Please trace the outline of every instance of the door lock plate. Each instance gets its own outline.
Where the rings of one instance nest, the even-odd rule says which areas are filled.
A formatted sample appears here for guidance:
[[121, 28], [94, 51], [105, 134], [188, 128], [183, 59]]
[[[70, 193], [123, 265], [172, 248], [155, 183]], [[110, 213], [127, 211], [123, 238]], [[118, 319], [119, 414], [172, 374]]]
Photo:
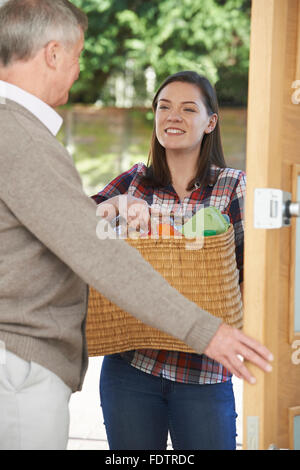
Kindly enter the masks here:
[[269, 188], [256, 188], [254, 195], [254, 228], [273, 229], [289, 226], [291, 222], [291, 216], [298, 215], [290, 210], [291, 205], [293, 207], [298, 203], [291, 203], [291, 193], [283, 191], [279, 189]]

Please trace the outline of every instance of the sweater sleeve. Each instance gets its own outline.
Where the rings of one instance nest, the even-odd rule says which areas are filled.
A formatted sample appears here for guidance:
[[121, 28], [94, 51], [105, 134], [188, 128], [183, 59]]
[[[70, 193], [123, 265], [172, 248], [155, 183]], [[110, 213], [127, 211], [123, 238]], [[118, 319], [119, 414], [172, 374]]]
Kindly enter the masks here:
[[123, 309], [142, 321], [182, 340], [197, 352], [202, 353], [219, 327], [221, 320], [211, 315], [183, 296], [168, 284], [166, 280], [150, 266], [138, 252], [123, 240], [100, 239], [96, 236], [98, 225], [103, 219], [97, 220], [95, 203], [83, 191], [80, 178], [70, 157], [62, 146], [54, 139], [53, 145], [40, 141], [30, 142], [20, 150], [9, 156], [0, 153], [0, 197], [22, 225], [28, 230], [81, 278]]

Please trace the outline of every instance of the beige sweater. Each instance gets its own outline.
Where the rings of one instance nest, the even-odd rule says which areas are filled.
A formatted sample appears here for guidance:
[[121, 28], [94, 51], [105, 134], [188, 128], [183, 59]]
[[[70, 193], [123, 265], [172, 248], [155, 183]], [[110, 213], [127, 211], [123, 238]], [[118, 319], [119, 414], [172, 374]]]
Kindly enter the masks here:
[[0, 162], [0, 340], [4, 341], [7, 349], [27, 360], [33, 360], [57, 374], [74, 391], [81, 389], [87, 363], [87, 353], [84, 331], [87, 301], [87, 284], [91, 285], [122, 308], [143, 321], [181, 339], [201, 354], [220, 325], [220, 320], [204, 311], [178, 293], [144, 260], [140, 254], [123, 240], [99, 240], [96, 235], [97, 220], [95, 203], [84, 194], [80, 178], [70, 156], [64, 148], [41, 122], [25, 108], [7, 99], [6, 104], [0, 104], [0, 127], [1, 131]]

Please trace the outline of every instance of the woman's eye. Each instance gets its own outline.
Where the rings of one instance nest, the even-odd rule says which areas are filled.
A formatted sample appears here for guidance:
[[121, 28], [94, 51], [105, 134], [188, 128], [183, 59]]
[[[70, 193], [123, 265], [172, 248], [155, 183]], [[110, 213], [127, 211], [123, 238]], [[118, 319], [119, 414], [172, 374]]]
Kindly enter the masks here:
[[168, 107], [164, 105], [160, 105], [159, 108], [160, 109], [170, 109]]
[[184, 108], [184, 111], [192, 112], [196, 112], [194, 109], [190, 108]]

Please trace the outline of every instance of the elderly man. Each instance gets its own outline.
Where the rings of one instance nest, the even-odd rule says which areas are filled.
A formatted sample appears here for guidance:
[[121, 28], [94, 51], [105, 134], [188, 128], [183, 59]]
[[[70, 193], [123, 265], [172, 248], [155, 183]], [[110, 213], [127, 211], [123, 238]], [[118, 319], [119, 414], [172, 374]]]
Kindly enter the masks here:
[[137, 251], [123, 241], [99, 240], [96, 236], [96, 212], [94, 203], [84, 194], [78, 174], [68, 153], [54, 138], [63, 122], [53, 108], [67, 102], [69, 90], [79, 74], [79, 59], [83, 46], [87, 20], [85, 15], [67, 0], [9, 0], [0, 2], [0, 96], [1, 145], [0, 150], [0, 428], [0, 449], [65, 449], [68, 437], [68, 403], [71, 393], [81, 389], [87, 363], [87, 354], [84, 333], [88, 283], [120, 306], [143, 321], [176, 336], [200, 353], [205, 353], [224, 364], [230, 371], [250, 381], [254, 379], [237, 355], [242, 355], [266, 371], [269, 365], [270, 354], [268, 350], [239, 331], [227, 326], [183, 297], [144, 261]]

